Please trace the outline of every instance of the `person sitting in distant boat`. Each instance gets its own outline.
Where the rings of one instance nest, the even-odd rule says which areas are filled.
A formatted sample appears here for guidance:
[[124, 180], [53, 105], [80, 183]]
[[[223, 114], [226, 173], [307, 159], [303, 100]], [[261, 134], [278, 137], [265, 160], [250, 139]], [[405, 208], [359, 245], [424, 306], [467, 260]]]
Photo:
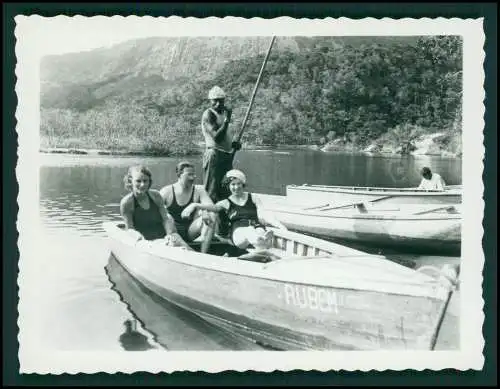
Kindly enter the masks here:
[[125, 188], [132, 191], [123, 197], [120, 203], [120, 212], [127, 229], [135, 232], [134, 234], [138, 239], [153, 240], [164, 239], [166, 244], [174, 246], [182, 246], [188, 249], [191, 249], [177, 232], [173, 219], [168, 213], [160, 193], [156, 190], [151, 189], [152, 181], [152, 175], [150, 171], [147, 167], [139, 165], [130, 167], [127, 173], [124, 177], [124, 182]]
[[187, 161], [182, 161], [176, 167], [176, 173], [179, 180], [175, 183], [164, 187], [159, 191], [167, 208], [168, 213], [172, 216], [177, 231], [184, 240], [188, 242], [192, 241], [201, 236], [202, 240], [201, 253], [207, 253], [214, 234], [216, 223], [216, 216], [213, 212], [203, 211], [198, 213], [194, 213], [188, 218], [183, 218], [181, 215], [185, 208], [195, 201], [203, 204], [214, 205], [203, 185], [195, 185], [194, 181], [196, 177], [194, 165]]
[[421, 169], [422, 180], [420, 184], [417, 189], [422, 190], [434, 190], [443, 191], [446, 185], [444, 181], [440, 175], [436, 173], [432, 173], [431, 169], [429, 167], [425, 167]]
[[184, 209], [181, 216], [186, 218], [190, 216], [193, 211], [200, 209], [215, 212], [224, 212], [229, 220], [231, 241], [229, 242], [242, 249], [247, 249], [251, 245], [256, 249], [260, 251], [265, 250], [272, 247], [273, 234], [271, 230], [266, 230], [265, 225], [260, 220], [278, 228], [286, 230], [285, 226], [270, 214], [266, 214], [267, 220], [264, 219], [260, 200], [250, 193], [243, 191], [246, 184], [246, 178], [243, 172], [236, 169], [232, 169], [226, 173], [224, 184], [229, 186], [231, 195], [226, 199], [220, 201], [213, 205], [208, 205], [197, 203], [193, 203]]

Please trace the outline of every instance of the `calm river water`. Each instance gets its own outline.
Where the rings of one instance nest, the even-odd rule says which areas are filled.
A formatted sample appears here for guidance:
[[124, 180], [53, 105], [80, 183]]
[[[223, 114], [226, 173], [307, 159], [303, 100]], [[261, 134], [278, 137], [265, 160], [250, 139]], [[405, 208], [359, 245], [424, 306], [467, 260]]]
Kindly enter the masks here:
[[[38, 340], [43, 347], [56, 350], [101, 351], [162, 349], [177, 350], [238, 350], [259, 349], [257, 345], [238, 338], [150, 295], [128, 275], [110, 255], [101, 225], [104, 220], [119, 220], [119, 201], [126, 192], [122, 183], [123, 176], [130, 165], [142, 163], [152, 169], [154, 189], [175, 181], [175, 166], [180, 160], [176, 158], [158, 158], [44, 154], [41, 156], [40, 179], [40, 215], [42, 228], [40, 240], [44, 242], [38, 257], [43, 266], [43, 295], [38, 296], [37, 308], [35, 313], [38, 325]], [[426, 165], [441, 174], [448, 184], [461, 184], [461, 159], [427, 158], [373, 157], [362, 155], [324, 153], [313, 151], [284, 151], [242, 151], [237, 154], [234, 166], [246, 171], [250, 191], [284, 195], [286, 184], [325, 184], [396, 187], [418, 185], [420, 168]], [[195, 162], [201, 183], [201, 157], [189, 158]], [[442, 260], [453, 261], [458, 258], [427, 258], [428, 261]], [[456, 329], [448, 329], [448, 335], [456, 335]]]

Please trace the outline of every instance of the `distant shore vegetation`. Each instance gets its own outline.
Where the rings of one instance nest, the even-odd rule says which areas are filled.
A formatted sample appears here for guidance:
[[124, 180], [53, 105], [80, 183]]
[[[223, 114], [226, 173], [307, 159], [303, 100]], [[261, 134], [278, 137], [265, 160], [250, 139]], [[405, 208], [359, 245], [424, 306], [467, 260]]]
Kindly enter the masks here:
[[[376, 42], [353, 45], [329, 46], [319, 43], [311, 50], [295, 52], [272, 52], [261, 82], [243, 138], [244, 142], [254, 146], [307, 145], [322, 147], [329, 145], [348, 150], [381, 149], [388, 144], [396, 153], [410, 153], [418, 137], [436, 133], [444, 134], [439, 138], [441, 149], [461, 155], [462, 69], [462, 40], [457, 36], [420, 37], [413, 46], [402, 43], [384, 45]], [[209, 80], [198, 81], [193, 78], [180, 78], [166, 83], [159, 77], [113, 84], [112, 91], [99, 97], [102, 85], [68, 85], [61, 95], [61, 89], [42, 92], [41, 117], [41, 148], [83, 148], [137, 152], [155, 155], [186, 155], [199, 153], [199, 143], [203, 140], [200, 126], [201, 114], [208, 105], [206, 95], [211, 86], [220, 85], [228, 94], [227, 104], [233, 108], [232, 131], [238, 131], [244, 118], [250, 96], [263, 60], [263, 55], [230, 61]]]

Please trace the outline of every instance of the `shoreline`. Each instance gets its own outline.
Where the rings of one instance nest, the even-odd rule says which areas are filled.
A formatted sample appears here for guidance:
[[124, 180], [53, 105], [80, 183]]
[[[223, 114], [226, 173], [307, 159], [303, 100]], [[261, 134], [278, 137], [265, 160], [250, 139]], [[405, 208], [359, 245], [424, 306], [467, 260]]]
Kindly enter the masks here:
[[[152, 152], [128, 150], [89, 149], [85, 148], [39, 147], [39, 153], [46, 154], [63, 154], [78, 155], [101, 156], [133, 156], [156, 157], [181, 157], [198, 156], [203, 154], [203, 146], [189, 153], [175, 154], [170, 153]], [[241, 149], [248, 151], [269, 150], [308, 150], [326, 153], [335, 153], [340, 152], [344, 153], [361, 154], [368, 156], [396, 156], [401, 154], [394, 152], [372, 152], [361, 150], [342, 150], [338, 149], [332, 150], [321, 150], [321, 148], [315, 145], [278, 145], [274, 146], [248, 146]], [[436, 156], [446, 158], [455, 158], [460, 160], [461, 156], [444, 153], [440, 155], [426, 155], [429, 156]], [[409, 155], [416, 157], [422, 156], [419, 154], [412, 153]]]
[[[48, 154], [69, 154], [74, 155], [105, 156], [134, 156], [157, 157], [182, 157], [197, 156], [203, 154], [203, 147], [198, 148], [189, 153], [175, 154], [167, 152], [151, 152], [135, 150], [114, 150], [104, 149], [82, 148], [46, 147], [39, 147], [39, 153]], [[400, 154], [396, 152], [389, 152], [385, 150], [381, 152], [373, 152], [369, 151], [352, 149], [344, 150], [337, 148], [330, 150], [322, 150], [318, 145], [289, 145], [261, 146], [249, 145], [241, 149], [246, 151], [269, 150], [306, 150], [317, 151], [325, 153], [333, 153], [340, 152], [345, 153], [362, 154], [368, 156], [395, 156]], [[448, 153], [443, 153], [440, 155], [426, 155], [429, 156], [439, 156], [445, 158], [455, 158], [459, 159], [462, 157]], [[411, 156], [417, 157], [422, 155], [417, 153], [410, 153]]]
[[47, 148], [39, 147], [39, 153], [48, 154], [61, 154], [84, 155], [94, 155], [110, 156], [114, 155], [119, 156], [152, 156], [165, 157], [199, 155], [201, 152], [196, 152], [179, 155], [174, 155], [171, 153], [165, 153], [157, 152], [155, 153], [143, 151], [123, 150], [90, 149], [82, 148], [59, 148], [57, 147]]
[[[180, 154], [174, 154], [166, 152], [165, 153], [157, 152], [153, 153], [145, 151], [123, 150], [96, 149], [90, 148], [78, 148], [74, 147], [70, 148], [62, 147], [40, 147], [38, 152], [46, 154], [62, 154], [85, 155], [107, 155], [130, 156], [155, 156], [162, 157], [195, 156], [203, 153], [204, 147], [201, 145], [190, 153]], [[285, 149], [308, 150], [319, 150], [319, 147], [312, 145], [290, 145], [260, 146], [249, 145], [241, 149], [250, 151], [255, 150], [268, 150]]]

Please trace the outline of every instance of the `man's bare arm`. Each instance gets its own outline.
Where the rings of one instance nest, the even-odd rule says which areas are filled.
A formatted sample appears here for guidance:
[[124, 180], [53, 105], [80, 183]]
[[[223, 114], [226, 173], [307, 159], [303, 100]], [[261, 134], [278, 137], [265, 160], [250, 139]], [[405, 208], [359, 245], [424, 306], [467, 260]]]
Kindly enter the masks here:
[[230, 110], [227, 111], [227, 116], [222, 125], [219, 128], [215, 120], [213, 120], [213, 115], [211, 115], [209, 110], [206, 110], [203, 114], [202, 119], [204, 127], [208, 133], [212, 136], [215, 141], [220, 141], [226, 134], [230, 120], [231, 114]]
[[203, 204], [214, 204], [212, 200], [206, 191], [204, 187], [200, 185], [199, 187], [198, 185], [199, 195], [199, 202]]

